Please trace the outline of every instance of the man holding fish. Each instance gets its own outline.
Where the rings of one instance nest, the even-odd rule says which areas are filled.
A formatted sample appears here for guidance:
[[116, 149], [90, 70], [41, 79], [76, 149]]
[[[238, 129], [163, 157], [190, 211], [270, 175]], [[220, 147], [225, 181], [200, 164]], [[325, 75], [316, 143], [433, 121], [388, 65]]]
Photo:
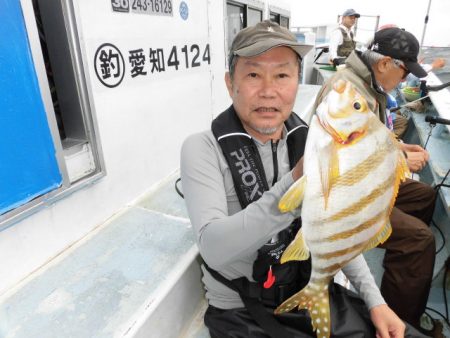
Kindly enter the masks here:
[[[404, 320], [420, 330], [420, 318], [425, 310], [432, 279], [435, 256], [435, 240], [429, 225], [433, 214], [435, 201], [435, 191], [429, 185], [407, 178], [400, 186], [397, 198], [390, 217], [392, 228], [392, 235], [381, 247], [386, 249], [383, 265], [385, 269], [381, 285], [381, 292], [387, 304]], [[420, 78], [428, 75], [418, 62], [419, 42], [411, 33], [394, 26], [379, 30], [375, 35], [367, 50], [363, 52], [354, 51], [347, 59], [345, 69], [340, 71], [323, 86], [316, 100], [315, 108], [317, 108], [338, 81], [348, 81], [366, 98], [370, 108], [389, 129], [393, 129], [390, 113], [386, 108], [386, 95], [411, 73]], [[428, 152], [418, 145], [400, 143], [401, 148], [405, 154], [409, 169], [413, 172], [418, 172], [426, 165], [429, 157]]]
[[[276, 308], [307, 285], [314, 268], [315, 261], [306, 254], [299, 260], [281, 264], [281, 256], [301, 228], [299, 200], [292, 209], [280, 211], [278, 203], [294, 182], [303, 182], [303, 162], [308, 126], [291, 111], [296, 98], [302, 57], [313, 47], [298, 43], [293, 33], [273, 22], [264, 21], [238, 32], [230, 48], [229, 69], [224, 78], [233, 104], [213, 121], [210, 130], [188, 137], [183, 145], [181, 155], [181, 176], [186, 203], [201, 255], [205, 263], [202, 267], [204, 284], [209, 305], [205, 315], [205, 322], [212, 338], [225, 337], [326, 337], [330, 336], [345, 337], [424, 337], [409, 326], [404, 324], [385, 302], [361, 253], [345, 262], [342, 269], [354, 286], [362, 300], [353, 293], [332, 282], [332, 276], [314, 301], [327, 306], [317, 308], [327, 313], [325, 318], [301, 309], [278, 315], [273, 314]], [[350, 144], [363, 135], [352, 133]], [[367, 105], [361, 97], [359, 108], [367, 110]], [[328, 196], [328, 206], [335, 202], [331, 192]], [[404, 164], [402, 152], [395, 162]], [[407, 165], [399, 167], [398, 173], [402, 175]], [[341, 91], [348, 87], [343, 84], [336, 90]], [[384, 239], [388, 232], [376, 236]], [[318, 323], [323, 318], [328, 324]], [[369, 246], [376, 243], [370, 240]]]

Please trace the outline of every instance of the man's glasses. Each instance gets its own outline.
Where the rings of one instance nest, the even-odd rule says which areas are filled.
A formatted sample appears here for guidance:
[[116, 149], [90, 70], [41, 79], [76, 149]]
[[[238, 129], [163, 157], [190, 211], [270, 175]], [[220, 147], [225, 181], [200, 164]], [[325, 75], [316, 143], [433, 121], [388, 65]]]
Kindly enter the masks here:
[[410, 72], [406, 67], [402, 61], [401, 60], [393, 59], [392, 59], [394, 64], [398, 67], [402, 69], [404, 73], [403, 72], [402, 80], [405, 80], [408, 75]]

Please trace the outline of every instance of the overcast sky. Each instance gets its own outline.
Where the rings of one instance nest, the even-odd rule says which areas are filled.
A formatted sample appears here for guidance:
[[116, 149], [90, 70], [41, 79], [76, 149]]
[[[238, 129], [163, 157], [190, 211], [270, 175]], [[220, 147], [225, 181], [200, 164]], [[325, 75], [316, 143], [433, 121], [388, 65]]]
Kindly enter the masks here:
[[[389, 24], [395, 24], [414, 34], [420, 43], [425, 25], [424, 22], [428, 7], [429, 0], [354, 0], [284, 0], [291, 5], [291, 27], [300, 26], [307, 26], [337, 22], [337, 15], [342, 13], [346, 8], [353, 8], [362, 15], [380, 15], [380, 25]], [[450, 0], [432, 0], [429, 13], [429, 19], [426, 29], [424, 41], [424, 46], [450, 46]], [[374, 19], [361, 18], [358, 27], [370, 29], [374, 24]]]

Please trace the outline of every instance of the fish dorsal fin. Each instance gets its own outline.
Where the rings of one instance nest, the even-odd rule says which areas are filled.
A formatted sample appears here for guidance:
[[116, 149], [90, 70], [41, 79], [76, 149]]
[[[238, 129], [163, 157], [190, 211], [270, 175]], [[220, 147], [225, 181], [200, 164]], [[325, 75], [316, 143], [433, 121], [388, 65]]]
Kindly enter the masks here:
[[284, 213], [296, 209], [301, 204], [303, 200], [306, 183], [306, 176], [303, 176], [293, 183], [286, 193], [281, 198], [278, 205], [279, 210]]
[[282, 264], [291, 261], [298, 261], [307, 260], [310, 254], [301, 229], [297, 233], [296, 237], [294, 239], [286, 249], [283, 254], [280, 261]]
[[339, 175], [339, 162], [338, 149], [335, 143], [331, 141], [326, 147], [322, 148], [322, 153], [318, 158], [319, 164], [320, 176], [322, 187], [323, 196], [324, 196], [325, 209], [327, 209], [329, 195], [333, 185]]
[[362, 251], [367, 251], [374, 248], [383, 243], [388, 239], [392, 232], [392, 228], [389, 219], [389, 217], [386, 217], [386, 223], [378, 232], [368, 243], [364, 250]]
[[406, 158], [404, 154], [401, 150], [399, 141], [396, 139], [393, 133], [389, 133], [389, 135], [392, 141], [396, 146], [398, 150], [397, 152], [398, 156], [397, 160], [396, 177], [402, 182], [407, 178], [411, 178], [411, 173], [408, 166]]
[[[402, 152], [398, 151], [398, 162], [395, 174], [394, 183], [394, 189], [390, 203], [385, 220], [385, 225], [380, 230], [368, 243], [364, 251], [366, 251], [378, 246], [378, 245], [384, 243], [388, 239], [392, 232], [392, 228], [389, 220], [389, 216], [391, 212], [395, 202], [397, 196], [400, 183], [406, 179], [406, 177], [409, 177], [410, 173], [406, 160]], [[394, 139], [393, 139], [394, 142], [399, 142]]]
[[397, 168], [399, 177], [401, 182], [405, 181], [406, 178], [410, 178], [411, 177], [411, 173], [408, 166], [406, 159], [402, 152], [398, 151], [399, 155], [398, 163], [399, 161]]

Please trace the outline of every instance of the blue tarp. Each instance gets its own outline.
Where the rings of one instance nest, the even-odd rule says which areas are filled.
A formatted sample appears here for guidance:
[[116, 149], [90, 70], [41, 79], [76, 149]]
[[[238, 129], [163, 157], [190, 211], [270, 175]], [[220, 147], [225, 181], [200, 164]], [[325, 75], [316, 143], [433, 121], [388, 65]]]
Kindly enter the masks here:
[[19, 0], [0, 0], [0, 214], [4, 213], [60, 186], [62, 181], [55, 155], [55, 148], [52, 140], [33, 62]]

